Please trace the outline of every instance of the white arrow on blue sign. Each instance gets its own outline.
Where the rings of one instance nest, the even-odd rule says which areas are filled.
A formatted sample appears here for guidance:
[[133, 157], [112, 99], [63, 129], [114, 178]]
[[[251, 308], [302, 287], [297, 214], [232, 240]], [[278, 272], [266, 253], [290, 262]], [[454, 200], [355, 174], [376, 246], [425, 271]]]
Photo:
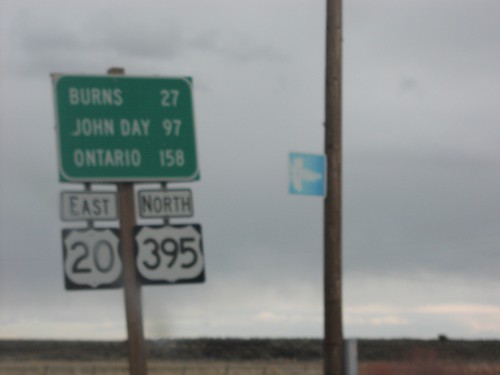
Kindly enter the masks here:
[[324, 155], [300, 153], [289, 153], [289, 191], [291, 194], [325, 196], [326, 184], [325, 171], [326, 159]]

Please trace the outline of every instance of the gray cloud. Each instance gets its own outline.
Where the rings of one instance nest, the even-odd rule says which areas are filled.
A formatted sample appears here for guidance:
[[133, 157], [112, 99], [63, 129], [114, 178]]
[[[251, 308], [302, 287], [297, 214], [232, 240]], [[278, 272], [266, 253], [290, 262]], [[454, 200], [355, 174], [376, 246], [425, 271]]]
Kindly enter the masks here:
[[[448, 155], [426, 155], [424, 159], [399, 152], [397, 158], [387, 155], [383, 157], [372, 155], [368, 158], [352, 159], [346, 178], [346, 255], [349, 267], [366, 272], [404, 274], [408, 272], [421, 272], [446, 273], [457, 276], [496, 279], [498, 258], [496, 250], [498, 246], [497, 228], [499, 224], [498, 205], [494, 197], [500, 183], [493, 163]], [[369, 191], [363, 187], [370, 183]]]
[[192, 39], [188, 44], [201, 52], [209, 52], [242, 62], [252, 63], [261, 60], [279, 62], [283, 62], [284, 56], [274, 47], [268, 44], [260, 42], [256, 40], [248, 35], [240, 34], [225, 34], [215, 31], [209, 31]]
[[187, 59], [199, 56], [207, 58], [210, 53], [215, 57], [249, 63], [257, 60], [282, 61], [283, 57], [277, 48], [247, 33], [239, 32], [225, 33], [211, 27], [208, 31], [202, 27], [197, 27], [188, 33], [186, 27], [182, 27], [174, 14], [158, 12], [154, 13], [147, 8], [127, 8], [120, 10], [120, 17], [116, 17], [117, 9], [106, 8], [102, 11], [93, 11], [88, 17], [78, 17], [79, 9], [69, 7], [59, 16], [54, 15], [52, 10], [42, 10], [27, 8], [14, 14], [7, 30], [7, 38], [16, 46], [13, 57], [17, 62], [15, 69], [24, 74], [29, 73], [44, 74], [48, 71], [64, 71], [65, 67], [70, 66], [77, 72], [89, 70], [99, 72], [106, 66], [110, 66], [125, 62], [131, 67], [160, 62], [170, 64], [181, 59]]
[[[0, 136], [0, 306], [0, 324], [20, 336], [62, 334], [62, 326], [87, 337], [124, 337], [122, 291], [64, 292], [60, 228], [72, 226], [58, 220], [58, 193], [67, 187], [57, 182], [56, 152], [49, 72], [104, 74], [108, 67], [121, 64], [132, 74], [193, 75], [195, 86], [197, 133], [202, 180], [189, 185], [194, 191], [195, 217], [189, 221], [203, 224], [208, 283], [201, 285], [143, 288], [147, 335], [321, 335], [322, 307], [322, 199], [287, 195], [287, 153], [291, 151], [321, 152], [323, 133], [324, 6], [322, 2], [287, 2], [287, 6], [265, 1], [234, 6], [223, 2], [197, 3], [196, 12], [183, 2], [148, 2], [148, 7], [108, 1], [92, 8], [83, 3], [50, 2], [50, 8], [35, 6], [28, 1], [3, 6], [2, 33]], [[499, 178], [496, 167], [500, 161], [497, 99], [499, 50], [496, 2], [408, 2], [386, 1], [374, 3], [359, 0], [345, 3], [344, 19], [344, 264], [347, 333], [358, 335], [435, 335], [440, 326], [459, 335], [486, 335], [485, 331], [474, 331], [471, 321], [483, 313], [461, 321], [453, 307], [445, 315], [422, 314], [422, 305], [471, 304], [478, 312], [484, 306], [497, 304], [496, 296], [487, 285], [498, 285]], [[384, 310], [369, 309], [372, 304], [384, 304]], [[413, 310], [400, 310], [410, 304]]]

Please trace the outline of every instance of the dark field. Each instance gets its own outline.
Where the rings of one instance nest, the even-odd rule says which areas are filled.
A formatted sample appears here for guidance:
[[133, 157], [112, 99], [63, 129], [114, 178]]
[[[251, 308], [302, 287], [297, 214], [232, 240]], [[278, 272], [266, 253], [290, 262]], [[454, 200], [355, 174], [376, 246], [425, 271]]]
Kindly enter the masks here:
[[[175, 340], [159, 340], [147, 341], [148, 359], [157, 360], [201, 360], [245, 361], [262, 360], [274, 360], [278, 359], [302, 361], [320, 360], [322, 355], [322, 342], [318, 339], [177, 339]], [[417, 357], [435, 357], [448, 360], [482, 361], [500, 361], [500, 340], [480, 341], [445, 340], [366, 340], [360, 339], [358, 343], [358, 361], [393, 361], [411, 359]], [[126, 342], [112, 341], [43, 341], [21, 340], [0, 340], [0, 361], [49, 360], [81, 361], [90, 360], [116, 360], [125, 359], [127, 354]]]
[[[322, 342], [317, 339], [198, 339], [194, 340], [163, 340], [147, 341], [149, 374], [164, 375], [176, 374], [191, 375], [282, 375], [293, 374], [322, 375]], [[358, 340], [359, 375], [500, 375], [500, 341], [420, 340]], [[30, 341], [0, 340], [0, 375], [49, 375], [62, 374], [127, 375], [127, 347], [125, 342], [109, 341]]]

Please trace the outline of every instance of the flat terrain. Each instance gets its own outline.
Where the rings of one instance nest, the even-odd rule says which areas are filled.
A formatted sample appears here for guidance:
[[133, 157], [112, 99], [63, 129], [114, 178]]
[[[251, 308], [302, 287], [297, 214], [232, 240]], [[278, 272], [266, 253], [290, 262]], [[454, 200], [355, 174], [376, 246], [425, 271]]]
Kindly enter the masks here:
[[[148, 368], [149, 375], [234, 375], [270, 375], [293, 374], [320, 375], [320, 361], [310, 362], [272, 361], [231, 362], [211, 361], [198, 361], [194, 362], [188, 361], [148, 361]], [[0, 363], [0, 375], [54, 375], [58, 374], [91, 375], [128, 375], [128, 363], [124, 361], [110, 361], [106, 362], [96, 361], [79, 362], [49, 361], [12, 362]]]
[[[273, 375], [294, 374], [317, 375], [322, 374], [322, 340], [230, 339], [197, 339], [193, 340], [156, 340], [147, 342], [149, 374], [219, 375]], [[358, 340], [359, 375], [500, 375], [500, 341], [416, 340]], [[127, 349], [125, 342], [55, 341], [30, 341], [0, 340], [0, 375], [16, 375], [95, 374], [121, 375], [128, 374]]]

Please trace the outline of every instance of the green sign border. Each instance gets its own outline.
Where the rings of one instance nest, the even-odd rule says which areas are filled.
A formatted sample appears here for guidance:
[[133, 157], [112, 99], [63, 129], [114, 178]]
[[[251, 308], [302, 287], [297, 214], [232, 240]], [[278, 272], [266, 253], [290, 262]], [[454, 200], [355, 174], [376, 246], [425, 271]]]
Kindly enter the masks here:
[[[116, 75], [78, 75], [52, 74], [58, 155], [59, 176], [60, 182], [101, 182], [105, 183], [122, 182], [185, 182], [199, 179], [195, 127], [194, 107], [192, 91], [192, 79], [188, 77], [122, 76]], [[114, 127], [118, 133], [118, 121], [122, 118], [146, 118], [150, 120], [148, 137], [126, 137], [114, 135], [106, 137], [101, 135], [91, 135], [87, 137], [71, 137], [70, 132], [75, 129], [76, 118], [86, 118], [110, 118], [114, 120]], [[99, 149], [119, 147], [140, 149], [141, 155], [141, 166], [136, 167], [124, 166], [84, 166], [77, 170], [74, 160], [68, 163], [67, 159], [72, 156], [78, 147]], [[73, 85], [79, 89], [105, 88], [121, 89], [121, 106], [103, 105], [73, 105], [69, 103], [68, 87]], [[159, 167], [158, 154], [162, 148], [183, 151], [183, 166]], [[160, 123], [164, 118], [180, 118], [183, 122], [184, 137], [167, 137]], [[177, 108], [161, 106], [160, 88], [179, 90], [182, 99]]]

